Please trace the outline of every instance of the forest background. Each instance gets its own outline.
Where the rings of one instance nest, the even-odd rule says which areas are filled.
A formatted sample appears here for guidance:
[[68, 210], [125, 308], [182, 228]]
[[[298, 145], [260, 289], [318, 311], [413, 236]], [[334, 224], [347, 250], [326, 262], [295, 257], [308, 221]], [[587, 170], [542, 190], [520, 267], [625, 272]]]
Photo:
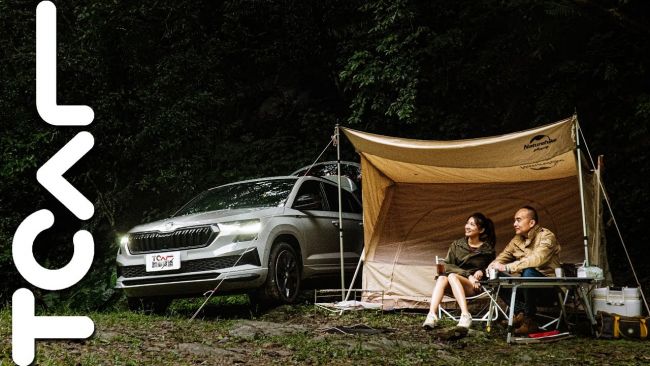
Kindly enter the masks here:
[[[591, 153], [605, 156], [604, 180], [617, 220], [642, 284], [650, 284], [650, 263], [643, 260], [647, 244], [648, 154], [650, 107], [650, 3], [643, 0], [496, 0], [472, 1], [392, 0], [387, 1], [333, 0], [137, 1], [56, 1], [58, 20], [58, 104], [87, 104], [95, 110], [95, 120], [88, 128], [54, 127], [40, 120], [35, 104], [35, 2], [0, 0], [0, 273], [0, 307], [8, 304], [16, 287], [32, 288], [42, 306], [100, 310], [114, 305], [122, 295], [114, 290], [117, 238], [135, 224], [164, 217], [202, 189], [242, 179], [286, 174], [313, 161], [328, 143], [336, 123], [369, 132], [419, 139], [463, 139], [508, 133], [549, 123], [577, 114]], [[35, 252], [41, 265], [58, 269], [72, 257], [72, 236], [79, 228], [91, 231], [95, 241], [95, 263], [85, 279], [66, 291], [42, 292], [25, 282], [12, 264], [11, 241], [17, 227], [30, 213], [45, 208], [55, 212], [55, 226], [38, 237]], [[95, 147], [64, 176], [95, 204], [95, 216], [86, 222], [79, 221], [35, 180], [38, 168], [82, 129], [95, 136]], [[606, 216], [609, 258], [616, 285], [636, 285], [610, 217]], [[359, 161], [350, 144], [343, 141], [343, 159]], [[336, 153], [330, 148], [322, 160], [334, 159]]]

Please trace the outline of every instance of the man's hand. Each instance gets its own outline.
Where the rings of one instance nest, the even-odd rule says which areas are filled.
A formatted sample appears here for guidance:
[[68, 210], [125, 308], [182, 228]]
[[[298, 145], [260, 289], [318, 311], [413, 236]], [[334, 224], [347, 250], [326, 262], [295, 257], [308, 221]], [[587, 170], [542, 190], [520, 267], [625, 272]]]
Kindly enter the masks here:
[[504, 264], [497, 262], [493, 262], [487, 267], [489, 268], [493, 268], [501, 272], [506, 272], [506, 269]]

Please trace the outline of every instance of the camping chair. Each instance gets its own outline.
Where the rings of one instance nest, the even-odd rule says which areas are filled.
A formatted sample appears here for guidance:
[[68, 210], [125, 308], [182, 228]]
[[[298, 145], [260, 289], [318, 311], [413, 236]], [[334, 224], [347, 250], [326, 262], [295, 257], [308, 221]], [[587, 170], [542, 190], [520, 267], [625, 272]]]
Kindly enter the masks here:
[[[481, 292], [473, 296], [466, 297], [468, 308], [472, 316], [472, 320], [482, 322], [495, 321], [499, 316], [499, 312], [505, 317], [507, 318], [507, 314], [500, 306], [494, 293], [494, 289], [485, 286], [481, 287]], [[460, 317], [460, 310], [455, 299], [446, 295], [438, 309], [438, 318], [442, 319], [443, 316], [455, 321], [459, 321]], [[453, 307], [451, 306], [444, 307], [443, 304], [453, 304]], [[490, 309], [492, 309], [492, 313], [490, 317]], [[490, 307], [491, 302], [493, 306]]]

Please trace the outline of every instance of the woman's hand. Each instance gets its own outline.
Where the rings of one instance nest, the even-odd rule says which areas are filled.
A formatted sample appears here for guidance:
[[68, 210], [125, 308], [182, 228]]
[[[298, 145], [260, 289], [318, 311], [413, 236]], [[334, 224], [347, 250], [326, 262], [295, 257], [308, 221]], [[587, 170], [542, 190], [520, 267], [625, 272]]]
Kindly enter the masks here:
[[471, 285], [472, 285], [474, 289], [478, 289], [480, 287], [480, 283], [479, 282], [474, 276], [475, 275], [471, 275], [468, 277], [468, 281], [469, 279]]
[[476, 280], [479, 281], [484, 277], [484, 274], [482, 270], [477, 270], [473, 275]]

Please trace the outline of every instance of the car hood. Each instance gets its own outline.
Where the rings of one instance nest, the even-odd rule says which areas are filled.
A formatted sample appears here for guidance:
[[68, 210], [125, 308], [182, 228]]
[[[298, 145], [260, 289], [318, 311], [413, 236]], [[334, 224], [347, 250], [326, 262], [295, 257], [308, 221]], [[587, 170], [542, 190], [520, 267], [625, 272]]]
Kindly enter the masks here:
[[128, 233], [158, 231], [172, 231], [184, 227], [206, 225], [222, 222], [260, 218], [270, 216], [284, 209], [281, 207], [264, 207], [260, 208], [253, 208], [226, 210], [222, 210], [205, 212], [188, 215], [173, 217], [149, 223], [138, 225], [132, 228]]

